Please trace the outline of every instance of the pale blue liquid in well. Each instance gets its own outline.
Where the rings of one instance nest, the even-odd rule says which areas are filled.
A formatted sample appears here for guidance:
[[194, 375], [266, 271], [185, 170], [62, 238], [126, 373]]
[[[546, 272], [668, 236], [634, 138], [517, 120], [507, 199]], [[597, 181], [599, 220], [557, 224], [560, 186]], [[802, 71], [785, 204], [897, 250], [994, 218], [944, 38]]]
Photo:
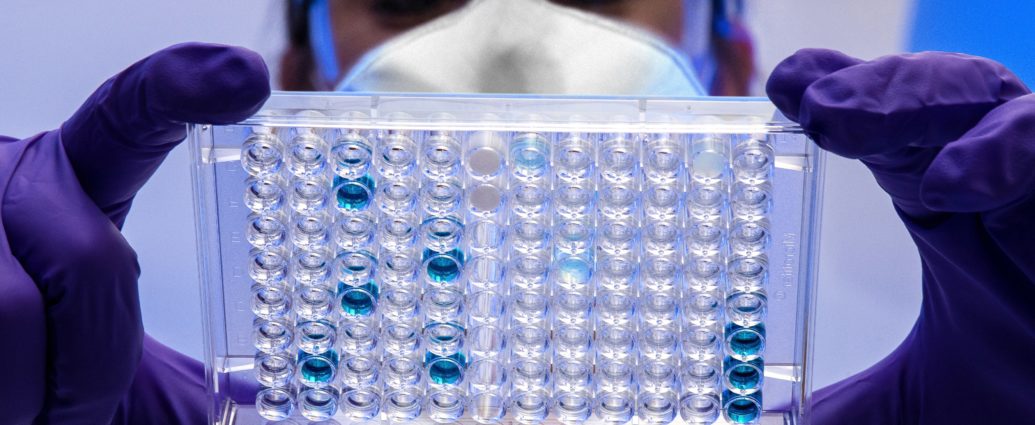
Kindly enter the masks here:
[[589, 262], [578, 258], [570, 257], [560, 261], [558, 265], [558, 270], [559, 274], [558, 278], [562, 284], [569, 286], [574, 286], [588, 284], [592, 273], [592, 269]]
[[543, 169], [547, 166], [549, 159], [549, 147], [543, 139], [538, 137], [529, 137], [525, 136], [517, 139], [511, 144], [511, 156], [516, 167], [532, 170], [538, 170]]

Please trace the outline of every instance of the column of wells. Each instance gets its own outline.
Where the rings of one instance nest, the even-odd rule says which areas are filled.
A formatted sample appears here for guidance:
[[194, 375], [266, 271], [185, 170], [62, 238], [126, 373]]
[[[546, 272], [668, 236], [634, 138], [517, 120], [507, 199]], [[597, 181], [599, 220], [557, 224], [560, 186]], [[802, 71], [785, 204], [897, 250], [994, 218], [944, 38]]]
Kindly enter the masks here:
[[466, 371], [471, 361], [466, 316], [464, 273], [470, 255], [463, 243], [467, 232], [464, 199], [464, 182], [460, 177], [462, 162], [462, 150], [460, 141], [452, 131], [430, 131], [421, 141], [418, 155], [420, 187], [418, 207], [420, 241], [418, 245], [420, 268], [419, 286], [421, 290], [421, 356], [419, 360], [423, 367], [426, 390], [423, 410], [432, 421], [443, 423], [454, 422], [464, 415], [466, 407]]
[[665, 424], [672, 422], [678, 413], [679, 386], [678, 379], [681, 358], [679, 350], [680, 330], [679, 312], [682, 284], [682, 256], [680, 241], [682, 202], [685, 184], [684, 151], [687, 142], [678, 135], [654, 134], [645, 137], [641, 162], [643, 181], [642, 186], [641, 283], [638, 307], [638, 350], [640, 354], [640, 365], [638, 379], [639, 389], [637, 409], [638, 417], [646, 423]]
[[766, 286], [768, 275], [769, 215], [771, 207], [771, 182], [774, 153], [765, 136], [736, 135], [730, 161], [733, 177], [730, 189], [730, 208], [728, 282], [725, 304], [726, 322], [724, 331], [726, 356], [723, 363], [725, 389], [723, 396], [724, 416], [732, 423], [756, 423], [761, 419], [764, 366], [763, 356], [766, 342], [765, 319], [767, 307]]
[[277, 133], [271, 128], [256, 127], [242, 145], [241, 165], [248, 174], [244, 196], [245, 205], [252, 211], [248, 218], [246, 237], [251, 247], [249, 255], [248, 274], [252, 284], [251, 308], [255, 316], [253, 337], [256, 350], [254, 368], [260, 387], [256, 400], [256, 408], [260, 415], [272, 420], [285, 419], [293, 413], [296, 399], [292, 385], [295, 372], [295, 356], [291, 353], [294, 337], [294, 324], [291, 308], [292, 289], [287, 270], [289, 248], [283, 179], [280, 172], [283, 167], [284, 146]]
[[636, 351], [639, 324], [635, 313], [639, 293], [638, 275], [641, 252], [637, 245], [640, 222], [638, 207], [641, 181], [640, 162], [641, 138], [637, 135], [622, 133], [600, 135], [596, 147], [595, 166], [596, 201], [594, 211], [595, 231], [592, 248], [595, 263], [594, 290], [595, 366], [594, 379], [595, 413], [602, 420], [612, 423], [623, 423], [631, 420], [636, 413], [637, 375], [639, 358]]
[[728, 217], [729, 151], [729, 137], [721, 134], [696, 134], [688, 136], [690, 141], [686, 154], [689, 177], [685, 203], [685, 268], [683, 294], [681, 351], [683, 362], [680, 373], [680, 415], [688, 424], [711, 424], [719, 417], [720, 409], [722, 365], [723, 307], [726, 284], [726, 246]]
[[555, 135], [551, 172], [553, 197], [551, 205], [552, 269], [550, 274], [551, 312], [554, 353], [553, 367], [554, 387], [553, 401], [555, 413], [560, 420], [570, 423], [579, 423], [589, 418], [593, 410], [593, 324], [591, 312], [594, 304], [594, 291], [592, 282], [594, 255], [593, 249], [594, 197], [594, 169], [595, 135], [580, 133], [560, 133]]
[[551, 141], [543, 134], [532, 132], [509, 133], [503, 146], [507, 154], [508, 201], [506, 214], [508, 234], [506, 244], [507, 265], [506, 284], [509, 289], [510, 353], [510, 411], [515, 421], [524, 424], [538, 424], [547, 418], [551, 409], [551, 384], [554, 374], [552, 370], [554, 342], [551, 338], [549, 315], [550, 295], [549, 275], [551, 256], [550, 248], [551, 156]]
[[[349, 403], [350, 418], [357, 420], [373, 418], [379, 411], [389, 420], [395, 422], [415, 419], [422, 414], [424, 395], [424, 372], [421, 361], [421, 304], [422, 288], [420, 277], [423, 269], [420, 254], [420, 191], [422, 187], [421, 176], [417, 170], [421, 159], [418, 147], [425, 135], [417, 131], [378, 130], [374, 162], [378, 175], [376, 198], [376, 238], [374, 242], [378, 263], [374, 289], [377, 293], [376, 315], [370, 321], [379, 326], [379, 331], [370, 333], [378, 340], [372, 345], [379, 346], [373, 359], [379, 367], [379, 374], [369, 387], [372, 395], [381, 395], [380, 399], [371, 399], [370, 408], [363, 403]], [[378, 409], [372, 405], [379, 402]]]
[[328, 232], [335, 215], [329, 199], [330, 183], [327, 176], [329, 145], [327, 139], [334, 140], [335, 132], [304, 128], [290, 129], [291, 137], [286, 154], [291, 212], [289, 228], [291, 256], [290, 270], [295, 292], [293, 303], [297, 357], [298, 408], [303, 416], [312, 420], [321, 420], [331, 417], [337, 412], [340, 386], [335, 380], [338, 371], [339, 351], [335, 346], [339, 316], [335, 304], [335, 290], [331, 276], [331, 265], [334, 253], [329, 242]]
[[[376, 225], [378, 217], [377, 192], [385, 185], [379, 180], [373, 159], [377, 143], [377, 134], [373, 131], [345, 128], [326, 130], [327, 139], [331, 141], [328, 156], [329, 164], [325, 183], [329, 189], [333, 225], [330, 230], [332, 261], [330, 279], [319, 285], [324, 294], [332, 294], [332, 317], [335, 329], [334, 353], [338, 359], [334, 382], [329, 388], [340, 394], [333, 410], [329, 402], [324, 409], [333, 416], [338, 409], [346, 416], [352, 418], [367, 418], [376, 415], [380, 407], [380, 392], [375, 388], [379, 369], [377, 308], [380, 291], [376, 278], [377, 274]], [[308, 415], [309, 420], [324, 420], [330, 417]]]
[[467, 304], [467, 357], [469, 364], [466, 375], [469, 416], [477, 422], [486, 424], [499, 423], [507, 413], [510, 395], [508, 337], [509, 324], [506, 319], [508, 290], [504, 278], [505, 263], [504, 248], [506, 238], [507, 208], [506, 151], [503, 137], [498, 132], [474, 132], [467, 135], [464, 148], [466, 233], [464, 247], [470, 257], [465, 268], [465, 277]]

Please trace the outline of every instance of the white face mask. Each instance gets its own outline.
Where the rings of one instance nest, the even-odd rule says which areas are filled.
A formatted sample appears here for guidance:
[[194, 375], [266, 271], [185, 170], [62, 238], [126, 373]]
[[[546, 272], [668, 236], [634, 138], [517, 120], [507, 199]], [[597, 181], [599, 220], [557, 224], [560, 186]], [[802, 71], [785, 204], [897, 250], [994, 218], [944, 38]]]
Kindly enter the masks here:
[[583, 95], [700, 96], [707, 95], [686, 59], [660, 39], [641, 30], [604, 17], [551, 3], [545, 0], [474, 0], [461, 9], [400, 35], [365, 55], [336, 88], [341, 91], [574, 94]]

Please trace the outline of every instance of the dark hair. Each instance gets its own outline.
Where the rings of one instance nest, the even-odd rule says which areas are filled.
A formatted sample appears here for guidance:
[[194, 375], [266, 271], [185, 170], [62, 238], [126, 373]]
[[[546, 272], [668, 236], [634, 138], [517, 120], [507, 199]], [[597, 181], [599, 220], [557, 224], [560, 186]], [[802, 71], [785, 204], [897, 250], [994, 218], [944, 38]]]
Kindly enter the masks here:
[[315, 65], [315, 60], [310, 46], [308, 10], [312, 0], [292, 0], [287, 2], [287, 29], [288, 43], [280, 59], [280, 70], [278, 78], [280, 89], [291, 91], [308, 91], [315, 90], [315, 85], [313, 81]]
[[[754, 75], [754, 54], [751, 40], [741, 19], [742, 0], [712, 0], [711, 44], [717, 64], [716, 78], [709, 90], [712, 95], [748, 95], [750, 83]], [[283, 90], [296, 91], [310, 91], [319, 86], [315, 81], [315, 61], [310, 44], [308, 11], [313, 0], [292, 0], [287, 3], [288, 44], [281, 58], [279, 84]], [[437, 7], [442, 0], [378, 0], [373, 6], [382, 12], [397, 14], [419, 14]], [[575, 6], [598, 5], [613, 3], [621, 0], [553, 0], [563, 4]]]

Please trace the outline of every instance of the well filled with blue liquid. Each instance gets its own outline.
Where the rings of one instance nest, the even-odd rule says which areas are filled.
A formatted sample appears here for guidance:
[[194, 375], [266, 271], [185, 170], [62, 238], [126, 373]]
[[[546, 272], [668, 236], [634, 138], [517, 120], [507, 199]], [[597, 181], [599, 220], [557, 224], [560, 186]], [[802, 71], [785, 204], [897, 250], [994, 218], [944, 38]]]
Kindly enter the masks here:
[[[341, 294], [341, 306], [345, 314], [355, 316], [365, 316], [373, 313], [379, 293], [378, 285], [372, 281], [357, 287], [352, 287], [339, 283], [339, 294]], [[351, 288], [357, 288], [363, 290], [348, 290]]]
[[333, 185], [336, 188], [335, 193], [337, 204], [339, 208], [350, 210], [359, 210], [363, 209], [369, 205], [372, 199], [375, 187], [375, 180], [368, 174], [356, 179], [348, 179], [337, 176], [334, 178]]
[[[461, 353], [457, 353], [447, 356], [441, 356], [427, 351], [424, 361], [424, 365], [428, 370], [429, 377], [433, 383], [440, 384], [453, 384], [458, 382], [462, 375], [462, 371], [466, 366], [466, 357]], [[449, 361], [437, 361], [438, 359], [452, 359], [456, 363]]]
[[728, 377], [728, 383], [732, 389], [742, 393], [749, 392], [760, 388], [763, 377], [763, 372], [764, 365], [760, 359], [756, 359], [749, 362], [743, 362], [727, 357], [724, 368]]
[[726, 408], [726, 415], [732, 423], [742, 424], [752, 423], [758, 419], [761, 414], [759, 407], [762, 403], [760, 392], [749, 396], [734, 396], [727, 391], [724, 395], [733, 398]]
[[433, 282], [446, 283], [455, 281], [461, 273], [464, 257], [463, 252], [458, 248], [453, 249], [445, 252], [437, 252], [427, 248], [423, 252], [423, 261], [427, 261], [427, 273]]
[[761, 354], [764, 347], [765, 328], [764, 324], [759, 324], [749, 327], [744, 327], [731, 323], [726, 326], [726, 335], [729, 335], [729, 347], [734, 355], [744, 358], [748, 358], [757, 356]]
[[299, 372], [304, 380], [311, 382], [327, 383], [331, 381], [338, 363], [338, 354], [333, 350], [329, 350], [320, 354], [310, 354], [303, 351], [299, 351], [297, 361], [299, 365]]

